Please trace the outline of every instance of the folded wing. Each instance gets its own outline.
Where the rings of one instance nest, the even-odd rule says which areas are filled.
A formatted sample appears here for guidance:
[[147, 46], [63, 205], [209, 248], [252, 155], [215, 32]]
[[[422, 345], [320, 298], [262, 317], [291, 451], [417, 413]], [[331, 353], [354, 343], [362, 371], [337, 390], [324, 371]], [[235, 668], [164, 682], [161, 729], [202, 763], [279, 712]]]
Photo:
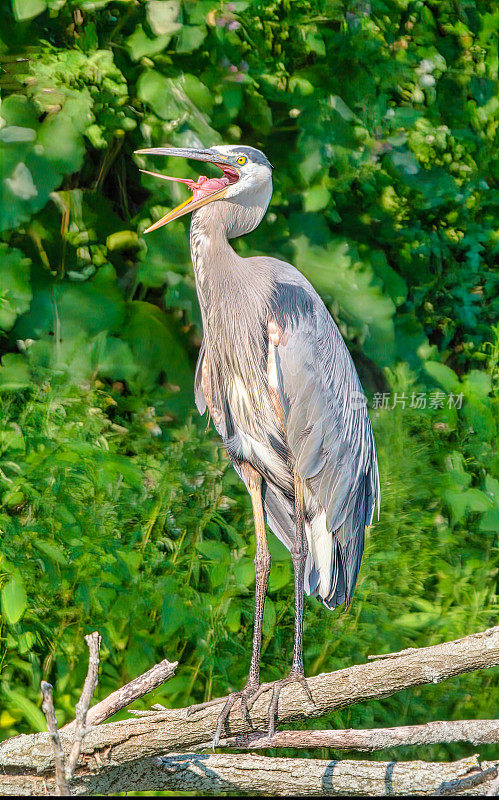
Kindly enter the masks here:
[[332, 535], [332, 545], [326, 559], [317, 557], [315, 565], [311, 565], [310, 590], [330, 607], [350, 601], [356, 584], [364, 546], [365, 527], [371, 523], [379, 489], [378, 468], [373, 434], [361, 385], [348, 350], [333, 320], [319, 297], [301, 274], [297, 282], [277, 285], [274, 307], [275, 323], [281, 333], [275, 354], [279, 396], [285, 413], [286, 436], [298, 475], [307, 482], [306, 500], [313, 556], [315, 536], [317, 552], [324, 552], [324, 537]]

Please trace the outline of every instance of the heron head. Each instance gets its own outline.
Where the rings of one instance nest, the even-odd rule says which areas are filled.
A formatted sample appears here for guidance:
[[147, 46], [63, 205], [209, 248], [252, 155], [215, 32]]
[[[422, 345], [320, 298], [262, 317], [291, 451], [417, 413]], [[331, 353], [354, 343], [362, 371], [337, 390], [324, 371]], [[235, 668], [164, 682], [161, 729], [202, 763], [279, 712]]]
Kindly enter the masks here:
[[[222, 170], [222, 176], [211, 178], [201, 175], [197, 181], [173, 177], [146, 170], [141, 171], [161, 179], [184, 183], [192, 192], [192, 196], [150, 226], [144, 233], [150, 232], [186, 214], [216, 201], [221, 201], [230, 204], [233, 219], [231, 229], [227, 231], [230, 236], [236, 236], [253, 229], [261, 220], [269, 204], [272, 192], [272, 166], [262, 152], [252, 147], [233, 145], [221, 145], [204, 150], [193, 148], [148, 148], [134, 151], [138, 154], [151, 155], [176, 156], [211, 163]], [[240, 230], [237, 221], [239, 208], [247, 218], [244, 230]]]

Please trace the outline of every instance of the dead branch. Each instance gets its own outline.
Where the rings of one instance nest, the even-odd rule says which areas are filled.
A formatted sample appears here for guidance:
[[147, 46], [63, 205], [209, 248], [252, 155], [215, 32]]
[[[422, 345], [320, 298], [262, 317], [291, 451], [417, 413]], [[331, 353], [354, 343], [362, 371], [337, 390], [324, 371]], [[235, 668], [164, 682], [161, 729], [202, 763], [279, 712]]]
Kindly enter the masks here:
[[55, 793], [59, 796], [70, 796], [69, 787], [65, 777], [65, 772], [64, 768], [65, 762], [65, 758], [59, 735], [53, 702], [53, 698], [52, 693], [53, 689], [52, 685], [45, 681], [41, 681], [41, 688], [43, 697], [42, 708], [46, 721], [52, 744], [55, 766]]
[[96, 689], [98, 681], [99, 658], [101, 638], [98, 632], [94, 632], [84, 637], [89, 649], [89, 661], [87, 674], [80, 699], [77, 704], [76, 709], [75, 730], [74, 741], [69, 755], [66, 761], [65, 776], [68, 783], [72, 780], [75, 768], [80, 754], [82, 742], [86, 732], [87, 716], [90, 703]]
[[499, 774], [489, 785], [489, 787], [487, 792], [487, 796], [498, 796], [499, 794]]
[[[174, 675], [178, 662], [170, 662], [165, 659], [140, 676], [136, 678], [98, 703], [89, 710], [87, 716], [87, 726], [94, 726], [101, 723], [116, 713], [155, 689]], [[76, 720], [64, 726], [62, 730], [67, 730], [75, 727]]]
[[69, 753], [67, 757], [62, 746], [55, 715], [51, 685], [45, 681], [41, 682], [43, 698], [42, 708], [44, 712], [52, 742], [55, 765], [55, 794], [62, 796], [67, 796], [71, 795], [70, 786], [80, 754], [81, 747], [86, 731], [87, 712], [98, 682], [99, 656], [101, 638], [97, 631], [84, 637], [89, 649], [89, 661], [87, 673], [80, 699], [76, 707], [76, 716], [74, 732], [74, 739]]
[[413, 745], [426, 745], [457, 742], [468, 742], [475, 745], [484, 744], [499, 743], [499, 720], [461, 720], [459, 721], [435, 721], [420, 725], [360, 730], [353, 729], [339, 730], [297, 730], [277, 731], [273, 737], [268, 737], [265, 732], [255, 732], [222, 740], [219, 746], [225, 748], [229, 747], [241, 749], [264, 749], [280, 747], [291, 747], [297, 749], [323, 747], [339, 750], [354, 750], [360, 752], [370, 752], [395, 747]]
[[[154, 757], [189, 749], [211, 741], [217, 718], [226, 698], [219, 698], [207, 707], [187, 717], [187, 709], [159, 710], [151, 715], [104, 725], [88, 730], [82, 743], [80, 763], [73, 782], [75, 792], [88, 794], [153, 789], [176, 789], [174, 774], [182, 773], [183, 787], [203, 785], [199, 790], [214, 793], [227, 790], [224, 783], [233, 780], [223, 776], [238, 768], [261, 770], [255, 756], [183, 756], [170, 764], [166, 776], [164, 763], [160, 771]], [[318, 717], [336, 709], [373, 697], [383, 697], [413, 686], [439, 682], [460, 674], [499, 665], [499, 626], [455, 641], [394, 655], [309, 679], [314, 705], [306, 702], [301, 692], [292, 687], [284, 687], [279, 704], [279, 720], [280, 724], [306, 717]], [[50, 735], [42, 734], [15, 737], [0, 745], [0, 765], [7, 774], [0, 778], [0, 791], [22, 793], [27, 786], [32, 794], [44, 794], [46, 789], [36, 791], [34, 773], [49, 787], [55, 764]], [[273, 684], [269, 684], [251, 710], [251, 721], [242, 718], [238, 706], [231, 712], [227, 729], [228, 736], [246, 734], [266, 727], [269, 703]], [[459, 792], [467, 793], [468, 782], [485, 779], [482, 775], [456, 776], [455, 765], [435, 765], [435, 771], [425, 764], [423, 771], [441, 778], [439, 783], [459, 780]], [[294, 767], [294, 759], [263, 759], [272, 775], [290, 770], [294, 781], [298, 773], [308, 775], [310, 759]], [[312, 786], [318, 775], [332, 774], [330, 762], [317, 762], [317, 769], [302, 793], [322, 793]], [[60, 731], [60, 742], [65, 753], [69, 753], [75, 738], [75, 724]], [[336, 780], [344, 768], [334, 763], [334, 792], [347, 793], [347, 786]], [[116, 708], [110, 698], [121, 695], [120, 705], [127, 693], [128, 685], [94, 708]], [[241, 791], [256, 791], [249, 779], [231, 788]], [[486, 730], [472, 733], [481, 743], [488, 734], [491, 721], [484, 721]], [[148, 672], [135, 681], [148, 692]], [[412, 762], [407, 768], [413, 777], [423, 762]], [[211, 771], [222, 770], [219, 780], [203, 770], [209, 763]], [[487, 766], [486, 781], [495, 776], [495, 764]], [[289, 792], [289, 774], [283, 785], [282, 794]], [[279, 790], [270, 782], [273, 786], [267, 792], [278, 794]], [[402, 766], [390, 765], [392, 772]], [[297, 786], [294, 782], [291, 791], [296, 794]], [[450, 793], [457, 793], [455, 783]], [[369, 793], [363, 786], [360, 794]], [[173, 777], [171, 764], [176, 764]], [[365, 737], [365, 730], [356, 734]], [[222, 761], [207, 760], [220, 757]]]
[[[376, 762], [349, 760], [336, 761], [289, 758], [271, 758], [253, 755], [214, 755], [192, 754], [172, 754], [164, 758], [150, 757], [118, 766], [110, 764], [101, 770], [75, 775], [71, 790], [76, 795], [94, 795], [144, 791], [185, 791], [215, 795], [241, 793], [281, 796], [321, 796], [452, 795], [485, 795], [497, 773], [497, 762], [479, 762], [476, 755], [453, 763], [417, 762]], [[2, 778], [2, 793], [39, 796], [53, 793], [55, 783], [53, 778], [44, 779], [32, 774], [8, 775]]]

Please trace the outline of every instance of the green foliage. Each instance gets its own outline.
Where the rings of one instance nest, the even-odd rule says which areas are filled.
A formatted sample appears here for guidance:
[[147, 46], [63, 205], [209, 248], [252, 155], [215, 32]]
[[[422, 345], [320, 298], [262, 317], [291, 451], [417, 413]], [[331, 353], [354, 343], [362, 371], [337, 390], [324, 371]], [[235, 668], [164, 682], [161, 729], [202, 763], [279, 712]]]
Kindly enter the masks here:
[[[139, 173], [146, 161], [132, 151], [147, 146], [192, 146], [243, 142], [263, 148], [276, 169], [273, 203], [258, 230], [235, 244], [242, 256], [263, 252], [294, 262], [318, 288], [348, 342], [367, 390], [410, 396], [423, 392], [463, 393], [463, 407], [402, 408], [399, 402], [372, 412], [380, 459], [382, 502], [380, 521], [370, 530], [359, 585], [351, 608], [330, 613], [311, 600], [306, 603], [306, 665], [310, 673], [342, 667], [373, 653], [432, 643], [483, 629], [497, 619], [499, 496], [497, 441], [497, 384], [499, 359], [497, 235], [497, 10], [486, 0], [472, 0], [459, 6], [425, 0], [375, 0], [370, 5], [321, 0], [234, 1], [3, 0], [0, 81], [0, 329], [2, 333], [0, 463], [1, 736], [43, 728], [39, 679], [55, 683], [58, 721], [71, 718], [86, 667], [83, 633], [96, 629], [104, 636], [100, 698], [166, 656], [182, 660], [178, 675], [156, 692], [156, 700], [171, 705], [202, 699], [243, 685], [247, 671], [253, 609], [254, 549], [249, 499], [213, 434], [193, 414], [192, 375], [201, 332], [185, 223], [177, 222], [144, 237], [143, 230], [186, 196], [184, 188]], [[337, 712], [329, 722], [340, 727], [400, 724], [443, 718], [488, 716], [497, 696], [497, 680], [488, 672]], [[271, 535], [273, 564], [264, 623], [263, 678], [278, 678], [288, 666], [292, 643], [292, 572], [288, 553]], [[173, 159], [166, 169], [170, 175], [195, 176], [190, 167]], [[434, 749], [434, 757], [467, 752], [457, 746]]]

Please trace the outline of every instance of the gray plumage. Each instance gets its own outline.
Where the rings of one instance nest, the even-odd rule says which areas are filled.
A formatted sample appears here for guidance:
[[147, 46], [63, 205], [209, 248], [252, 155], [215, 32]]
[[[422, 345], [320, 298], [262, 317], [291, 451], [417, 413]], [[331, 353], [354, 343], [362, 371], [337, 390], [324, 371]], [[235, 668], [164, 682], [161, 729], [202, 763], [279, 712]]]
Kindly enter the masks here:
[[227, 241], [251, 231], [260, 223], [272, 195], [272, 168], [264, 154], [254, 148], [234, 145], [203, 149], [152, 148], [140, 152], [164, 155], [178, 155], [219, 165], [225, 178], [190, 182], [194, 198], [154, 224], [151, 230], [192, 209], [191, 250], [204, 334], [195, 380], [196, 401], [201, 414], [208, 407], [236, 470], [247, 483], [243, 465], [249, 465], [262, 477], [261, 492], [266, 520], [276, 535], [292, 551], [296, 533], [295, 516], [296, 480], [303, 482], [305, 534], [309, 546], [303, 588], [332, 608], [352, 599], [363, 551], [365, 528], [371, 523], [379, 490], [378, 469], [373, 434], [356, 369], [335, 324], [317, 293], [302, 274], [284, 261], [262, 256], [242, 259]]
[[[351, 358], [334, 322], [308, 281], [290, 265], [265, 258], [270, 278], [266, 293], [244, 292], [233, 310], [238, 329], [251, 330], [244, 317], [258, 318], [257, 333], [246, 338], [251, 356], [248, 360], [208, 346], [214, 368], [212, 379], [213, 395], [223, 412], [222, 418], [214, 421], [236, 469], [242, 460], [248, 460], [264, 477], [263, 498], [267, 523], [289, 550], [295, 531], [293, 505], [293, 467], [306, 482], [310, 495], [306, 501], [306, 520], [309, 527], [325, 513], [327, 529], [332, 543], [327, 593], [322, 595], [319, 588], [321, 568], [309, 551], [305, 577], [305, 591], [316, 596], [331, 608], [351, 599], [356, 583], [363, 551], [365, 527], [371, 523], [378, 490], [377, 462], [371, 426], [365, 405], [357, 403], [362, 390]], [[269, 314], [277, 317], [288, 337], [287, 345], [279, 345], [277, 363], [279, 397], [285, 412], [286, 437], [278, 428], [268, 395], [267, 377], [263, 368], [268, 346], [264, 322]], [[254, 388], [251, 398], [256, 419], [251, 421], [238, 403], [234, 404], [234, 378], [226, 376], [222, 364], [230, 362], [243, 385]], [[205, 338], [198, 362], [195, 390], [198, 409], [203, 414], [207, 405], [201, 389], [200, 378], [207, 343]], [[263, 458], [260, 449], [254, 445], [248, 451], [244, 449], [245, 433], [265, 448], [267, 458]], [[224, 339], [230, 346], [233, 336]]]
[[[248, 681], [244, 690], [230, 694], [219, 716], [213, 742], [216, 747], [233, 703], [240, 697], [243, 708], [258, 690], [264, 607], [271, 561], [265, 529], [265, 521], [290, 551], [294, 570], [295, 619], [292, 667], [288, 677], [274, 685], [269, 711], [269, 737], [274, 733], [279, 691], [286, 682], [299, 681], [311, 701], [303, 661], [303, 591], [318, 597], [329, 609], [350, 600], [356, 584], [364, 546], [365, 527], [371, 523], [380, 488], [372, 428], [356, 370], [338, 329], [317, 293], [305, 277], [287, 262], [264, 256], [241, 258], [230, 245], [228, 240], [252, 231], [262, 220], [272, 195], [272, 167], [263, 153], [250, 147], [235, 145], [206, 149], [151, 148], [139, 153], [184, 157], [215, 164], [222, 170], [223, 178], [180, 179], [190, 187], [194, 196], [150, 226], [146, 233], [191, 211], [191, 251], [204, 335], [195, 375], [195, 400], [201, 415], [208, 409], [233, 464], [251, 495], [255, 528], [255, 612], [252, 652]], [[157, 173], [148, 173], [167, 180], [180, 180]]]
[[[241, 461], [248, 461], [264, 478], [262, 490], [266, 519], [271, 529], [290, 550], [294, 536], [293, 467], [306, 482], [305, 509], [309, 549], [305, 577], [305, 590], [332, 608], [352, 598], [363, 552], [365, 527], [371, 523], [379, 488], [376, 453], [371, 426], [356, 370], [339, 331], [318, 294], [304, 276], [290, 264], [268, 257], [240, 258], [229, 245], [225, 232], [234, 235], [257, 226], [255, 218], [263, 215], [250, 202], [243, 206], [223, 200], [193, 212], [191, 227], [191, 250], [203, 321], [204, 339], [197, 366], [195, 383], [196, 403], [201, 414], [207, 407], [201, 384], [202, 365], [209, 364], [209, 385], [213, 404], [215, 425], [239, 474]], [[279, 426], [270, 396], [267, 365], [269, 347], [268, 320], [275, 320], [287, 341], [275, 348], [279, 399], [285, 413], [285, 431]]]

